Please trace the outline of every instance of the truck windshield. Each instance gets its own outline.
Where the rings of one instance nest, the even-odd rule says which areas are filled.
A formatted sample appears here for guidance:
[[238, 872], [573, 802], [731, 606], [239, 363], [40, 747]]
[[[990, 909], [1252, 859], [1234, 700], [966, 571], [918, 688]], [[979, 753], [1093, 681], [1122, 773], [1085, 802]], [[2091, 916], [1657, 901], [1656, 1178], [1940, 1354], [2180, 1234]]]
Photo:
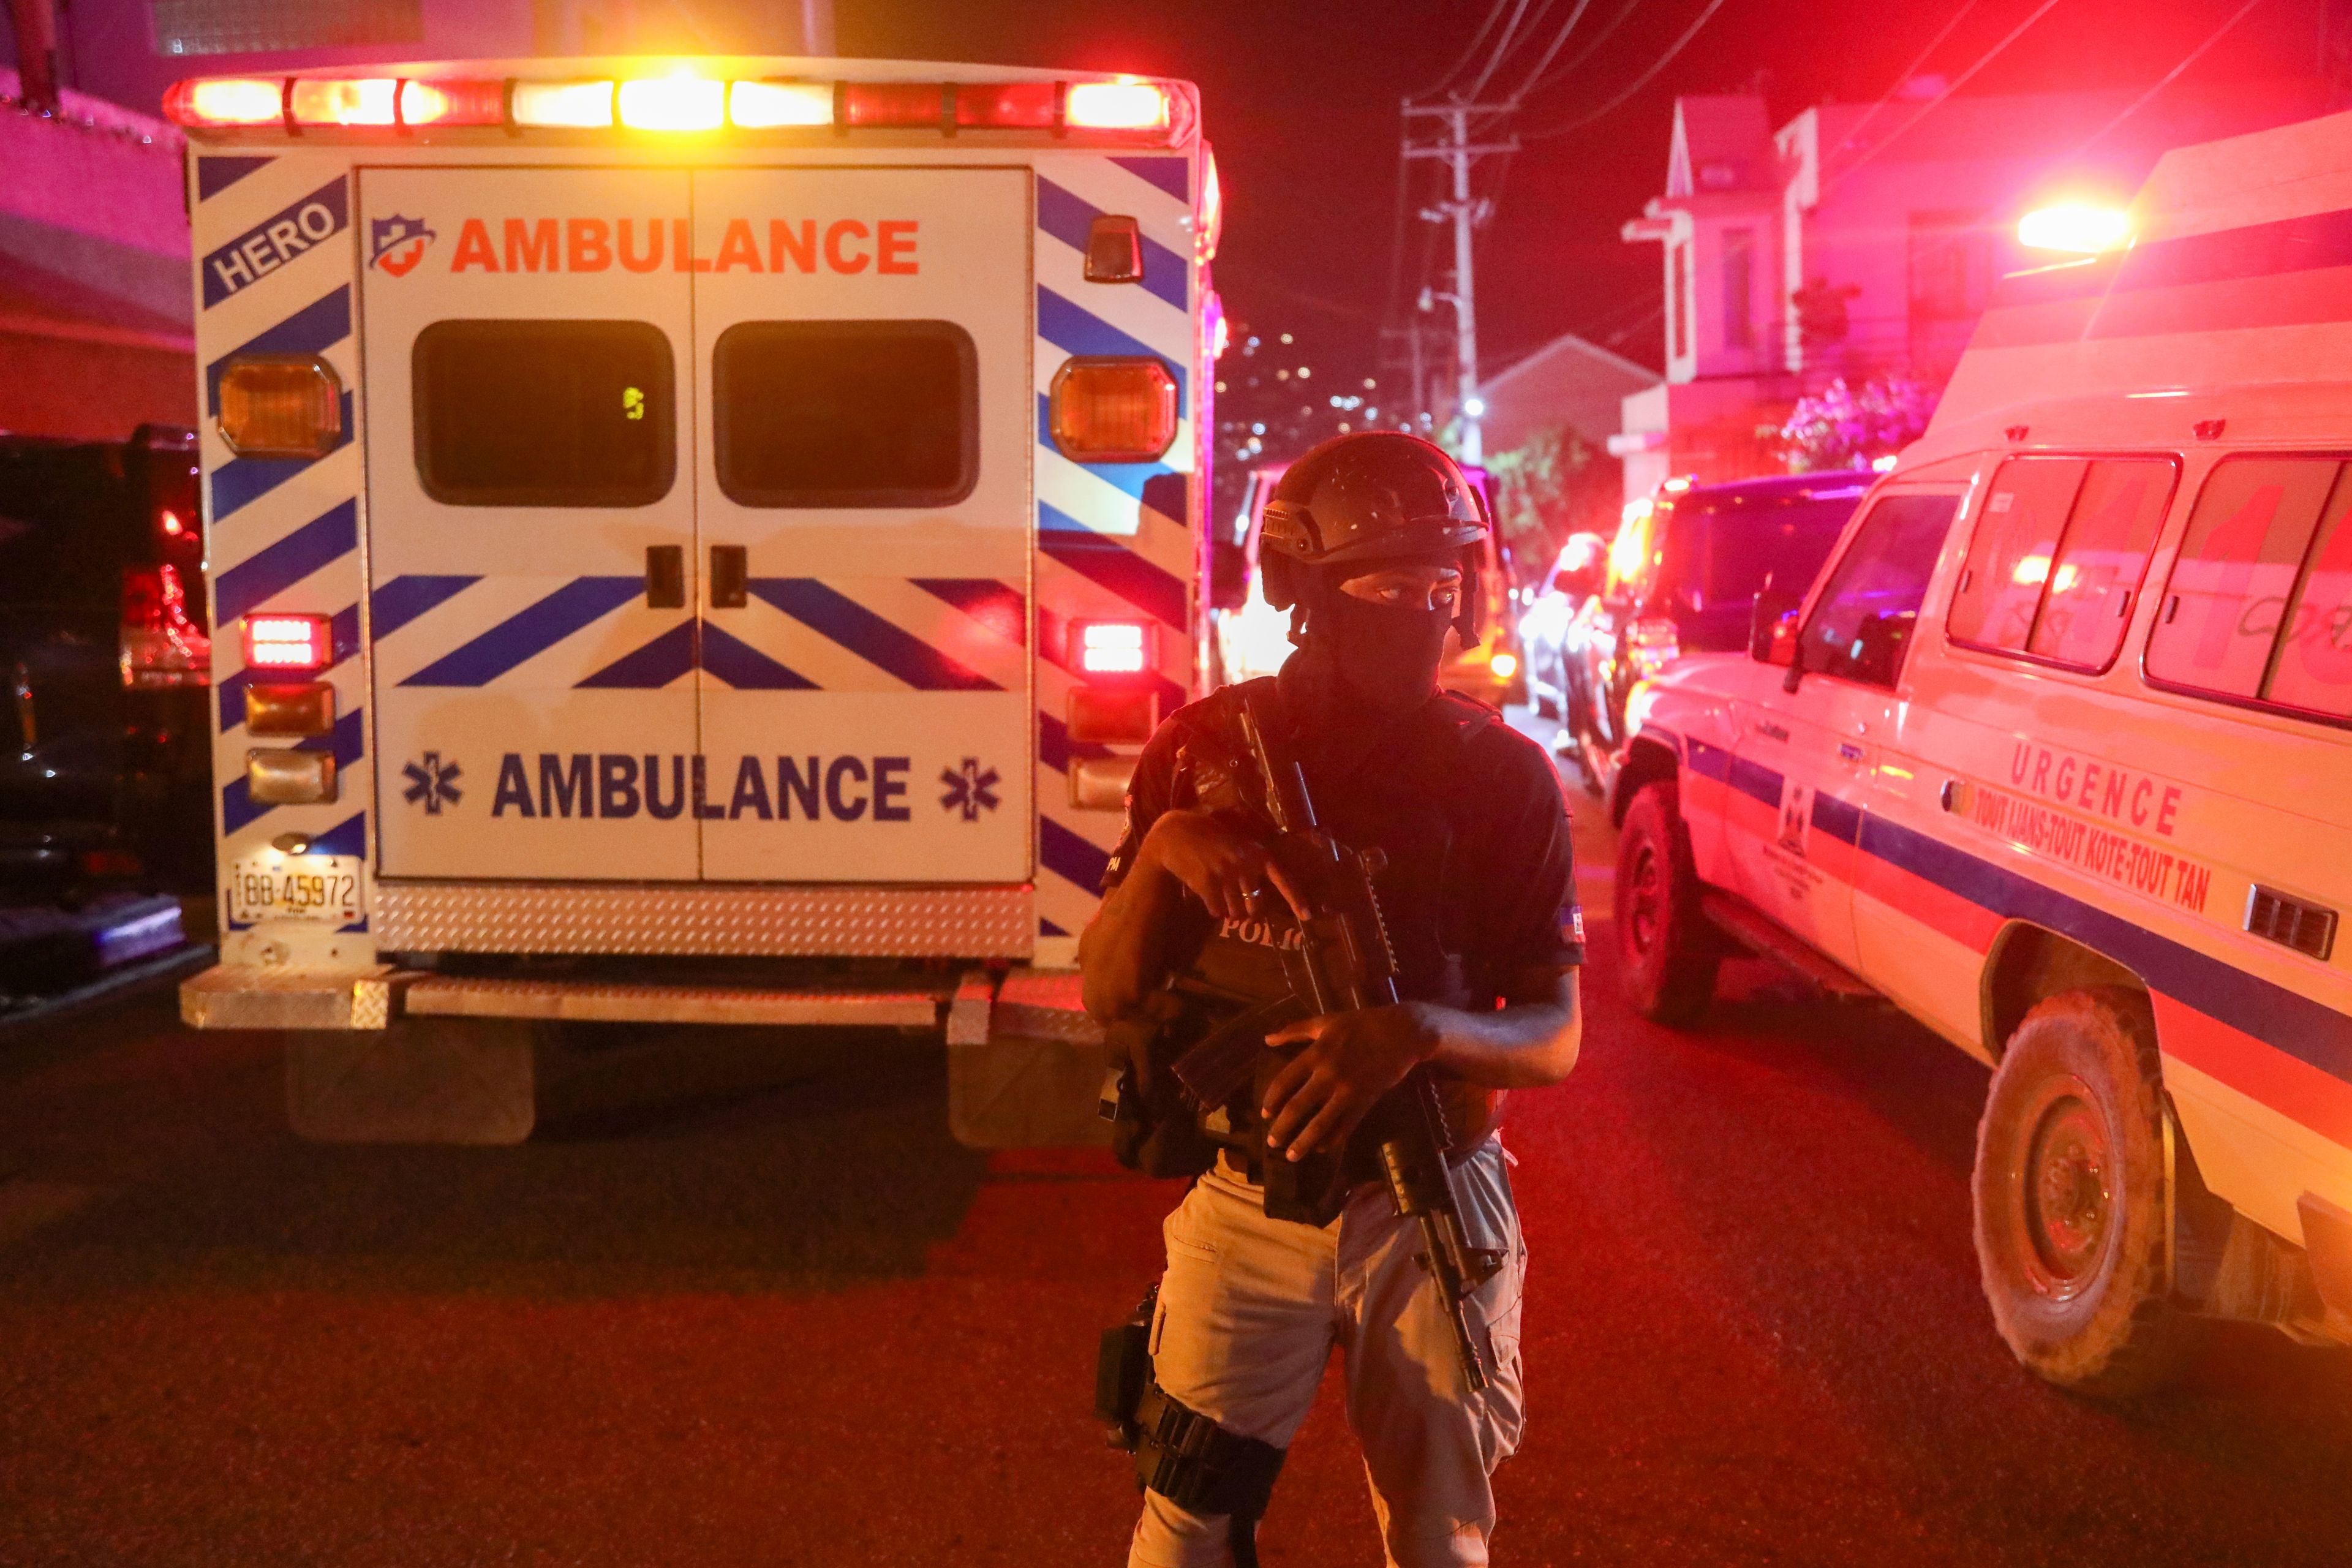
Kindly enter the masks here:
[[1701, 610], [1735, 605], [1744, 610], [1770, 578], [1776, 586], [1801, 595], [1819, 574], [1859, 497], [1823, 500], [1810, 498], [1756, 505], [1705, 509], [1677, 508], [1677, 518], [1692, 554], [1684, 576]]

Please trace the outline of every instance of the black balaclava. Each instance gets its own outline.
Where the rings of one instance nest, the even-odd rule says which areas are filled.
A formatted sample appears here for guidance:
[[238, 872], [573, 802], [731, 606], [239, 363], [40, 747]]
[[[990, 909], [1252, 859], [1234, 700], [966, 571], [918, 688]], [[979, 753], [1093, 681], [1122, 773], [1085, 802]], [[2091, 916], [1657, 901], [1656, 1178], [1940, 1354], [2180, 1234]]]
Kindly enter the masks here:
[[1304, 629], [1297, 637], [1298, 650], [1284, 667], [1285, 686], [1309, 728], [1359, 731], [1381, 730], [1424, 704], [1437, 690], [1436, 679], [1454, 611], [1376, 604], [1342, 592], [1341, 583], [1394, 562], [1328, 565], [1302, 573]]

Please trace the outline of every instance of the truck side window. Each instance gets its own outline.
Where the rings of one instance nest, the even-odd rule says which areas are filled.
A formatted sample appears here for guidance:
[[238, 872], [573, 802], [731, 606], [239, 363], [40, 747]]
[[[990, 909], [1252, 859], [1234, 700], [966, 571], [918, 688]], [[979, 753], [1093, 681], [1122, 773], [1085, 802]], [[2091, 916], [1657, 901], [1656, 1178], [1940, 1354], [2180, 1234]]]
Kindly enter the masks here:
[[417, 335], [412, 352], [415, 457], [423, 489], [435, 500], [456, 506], [562, 507], [634, 507], [653, 504], [668, 493], [676, 474], [673, 352], [667, 335], [650, 323], [623, 321], [446, 320], [431, 323]]
[[2082, 458], [2030, 457], [2002, 463], [1988, 492], [1948, 616], [1948, 635], [1956, 642], [1999, 650], [2021, 651], [2026, 647], [2061, 534], [2090, 464]]
[[1860, 525], [1811, 613], [1801, 639], [1805, 669], [1886, 688], [1895, 686], [1924, 595], [1958, 504], [1958, 496], [1900, 494], [1879, 500]]
[[[2330, 458], [2263, 458], [2228, 459], [2216, 467], [2198, 499], [2149, 640], [2145, 668], [2153, 680], [2242, 700], [2265, 697], [2283, 624], [2324, 510], [2339, 515], [2345, 502], [2329, 500], [2339, 486], [2340, 463]], [[2293, 668], [2308, 669], [2298, 654]]]
[[1956, 643], [1993, 651], [2027, 654], [2085, 671], [2105, 669], [2117, 651], [2177, 476], [2177, 466], [2170, 458], [2086, 459], [2035, 457], [2002, 463], [1980, 512], [1948, 617], [1948, 635]]
[[2091, 462], [2053, 559], [2026, 651], [2086, 671], [2105, 669], [2116, 655], [2177, 479], [2178, 465], [2167, 458], [2133, 458]]
[[2337, 719], [2352, 718], [2352, 466], [2347, 466], [2347, 477], [2338, 481], [2306, 559], [2303, 576], [2281, 625], [2284, 629], [2265, 696], [2274, 703]]
[[966, 498], [978, 481], [978, 361], [972, 339], [961, 326], [938, 320], [739, 322], [720, 334], [713, 350], [714, 436], [719, 484], [740, 505], [765, 508], [905, 508], [950, 506]]

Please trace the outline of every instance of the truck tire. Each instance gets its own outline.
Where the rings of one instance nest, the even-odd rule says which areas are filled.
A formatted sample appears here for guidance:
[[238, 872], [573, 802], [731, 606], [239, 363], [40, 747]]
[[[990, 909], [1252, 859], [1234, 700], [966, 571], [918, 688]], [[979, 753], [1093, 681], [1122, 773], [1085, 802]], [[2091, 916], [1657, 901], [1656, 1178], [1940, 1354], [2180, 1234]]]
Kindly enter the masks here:
[[2176, 1373], [2193, 1347], [2200, 1322], [2171, 1300], [2166, 1110], [2152, 1016], [2145, 994], [2125, 986], [2101, 986], [2057, 994], [2034, 1005], [2011, 1036], [1992, 1082], [1979, 1127], [1973, 1178], [1974, 1234], [1982, 1283], [2000, 1335], [2023, 1365], [2053, 1384], [2099, 1398], [2126, 1399], [2160, 1386]]
[[1619, 947], [1621, 984], [1627, 1001], [1646, 1018], [1673, 1026], [1693, 1026], [1704, 1016], [1713, 999], [1721, 955], [1720, 941], [1699, 910], [1699, 889], [1685, 829], [1678, 812], [1678, 786], [1669, 780], [1644, 784], [1629, 806], [1621, 831], [1613, 897], [1613, 921]]

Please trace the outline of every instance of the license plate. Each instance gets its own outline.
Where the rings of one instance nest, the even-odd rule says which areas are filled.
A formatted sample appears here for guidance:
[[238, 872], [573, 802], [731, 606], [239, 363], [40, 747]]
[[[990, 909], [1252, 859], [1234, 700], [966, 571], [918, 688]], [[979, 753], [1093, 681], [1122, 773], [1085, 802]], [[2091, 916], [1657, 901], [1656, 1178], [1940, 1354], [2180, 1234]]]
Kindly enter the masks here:
[[362, 918], [360, 856], [292, 855], [272, 852], [233, 863], [228, 879], [229, 919], [239, 923], [293, 919], [331, 922], [340, 926], [357, 922]]

